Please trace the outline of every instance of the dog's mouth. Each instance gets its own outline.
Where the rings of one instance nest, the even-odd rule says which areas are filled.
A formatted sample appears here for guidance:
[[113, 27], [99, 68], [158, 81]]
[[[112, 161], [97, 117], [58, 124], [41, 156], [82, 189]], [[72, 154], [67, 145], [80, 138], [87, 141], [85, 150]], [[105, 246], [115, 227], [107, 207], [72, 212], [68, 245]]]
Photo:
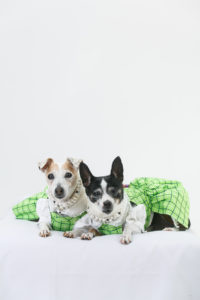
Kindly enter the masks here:
[[113, 211], [107, 210], [103, 210], [104, 213], [109, 214]]
[[65, 195], [56, 195], [55, 193], [55, 198], [60, 199], [64, 199], [65, 197]]
[[106, 214], [110, 214], [113, 210], [112, 208], [104, 208], [103, 206], [102, 212]]
[[113, 210], [113, 203], [112, 205], [111, 201], [108, 200], [103, 203], [102, 211], [106, 214], [110, 214]]

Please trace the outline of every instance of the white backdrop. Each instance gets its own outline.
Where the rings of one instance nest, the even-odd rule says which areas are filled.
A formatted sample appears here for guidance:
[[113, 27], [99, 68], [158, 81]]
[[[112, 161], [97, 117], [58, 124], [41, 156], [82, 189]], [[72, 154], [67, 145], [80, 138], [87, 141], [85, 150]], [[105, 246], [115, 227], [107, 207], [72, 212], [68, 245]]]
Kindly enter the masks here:
[[181, 180], [189, 191], [191, 202], [191, 219], [194, 229], [200, 232], [200, 137], [199, 132], [200, 122], [200, 3], [196, 0], [181, 1], [177, 0], [100, 0], [77, 1], [55, 0], [0, 0], [0, 99], [1, 103], [0, 116], [1, 143], [0, 148], [0, 183], [1, 189], [0, 216], [3, 216], [12, 204], [42, 189], [46, 183], [37, 168], [37, 162], [49, 156], [62, 161], [68, 156], [83, 158], [90, 166], [94, 174], [103, 175], [109, 173], [112, 160], [116, 155], [120, 155], [124, 163], [126, 183], [137, 176], [154, 176]]

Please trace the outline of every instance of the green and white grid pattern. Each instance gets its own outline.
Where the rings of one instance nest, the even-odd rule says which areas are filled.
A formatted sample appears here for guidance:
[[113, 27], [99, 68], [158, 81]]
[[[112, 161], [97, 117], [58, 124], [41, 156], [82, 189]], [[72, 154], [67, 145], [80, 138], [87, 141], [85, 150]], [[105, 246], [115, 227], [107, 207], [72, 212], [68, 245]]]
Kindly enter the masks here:
[[190, 207], [188, 194], [184, 187], [179, 181], [175, 181], [156, 178], [138, 178], [131, 182], [129, 187], [125, 189], [126, 192], [130, 200], [136, 204], [144, 204], [146, 209], [147, 216], [146, 221], [145, 228], [147, 228], [149, 224], [151, 213], [152, 212], [169, 215], [182, 225], [188, 228], [189, 214], [189, 209]]
[[72, 231], [76, 222], [87, 213], [85, 212], [84, 212], [79, 216], [75, 217], [61, 216], [59, 214], [55, 213], [51, 213], [51, 226], [53, 230], [60, 231], [64, 231], [62, 232], [68, 231]]
[[122, 234], [122, 228], [121, 224], [120, 226], [115, 226], [107, 224], [102, 224], [98, 229], [99, 232], [103, 235], [121, 234]]
[[46, 191], [47, 191], [47, 187], [45, 187], [44, 191], [43, 191], [32, 196], [27, 198], [14, 206], [12, 209], [17, 219], [32, 220], [38, 220], [38, 216], [36, 212], [36, 204], [38, 200], [38, 199], [42, 198], [47, 199], [48, 197]]

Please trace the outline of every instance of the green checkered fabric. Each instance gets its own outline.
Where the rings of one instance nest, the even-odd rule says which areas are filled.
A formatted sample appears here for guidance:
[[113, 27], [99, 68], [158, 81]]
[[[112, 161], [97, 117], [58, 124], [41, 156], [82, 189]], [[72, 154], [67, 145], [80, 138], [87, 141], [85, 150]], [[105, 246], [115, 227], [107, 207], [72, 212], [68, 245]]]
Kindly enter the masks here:
[[151, 215], [151, 211], [152, 212], [169, 215], [182, 225], [188, 228], [189, 214], [189, 210], [190, 206], [189, 201], [188, 194], [180, 182], [176, 181], [162, 179], [156, 178], [138, 178], [131, 182], [130, 185], [125, 190], [130, 200], [136, 204], [144, 204], [146, 209], [147, 216], [145, 226], [146, 229], [149, 225]]
[[69, 231], [73, 230], [73, 228], [76, 222], [87, 213], [85, 212], [84, 212], [79, 216], [75, 217], [61, 216], [59, 214], [55, 213], [51, 213], [51, 225], [53, 230], [60, 231]]
[[[39, 218], [36, 211], [36, 206], [38, 199], [42, 198], [46, 199], [48, 198], [47, 191], [47, 187], [46, 187], [43, 192], [38, 193], [33, 196], [29, 197], [17, 204], [12, 209], [17, 219], [29, 220], [33, 221], [37, 221]], [[80, 216], [74, 217], [62, 216], [56, 213], [52, 212], [51, 215], [51, 226], [53, 230], [62, 231], [71, 231], [73, 228], [75, 224], [82, 216], [86, 214], [86, 212], [82, 213]]]
[[98, 228], [98, 231], [103, 235], [121, 234], [122, 234], [122, 228], [121, 224], [120, 226], [115, 226], [107, 224], [102, 224], [101, 227]]
[[38, 199], [42, 198], [47, 199], [48, 197], [46, 191], [47, 191], [47, 187], [45, 187], [44, 191], [43, 191], [32, 196], [27, 198], [14, 206], [12, 209], [17, 219], [32, 220], [38, 220], [38, 216], [36, 212], [36, 204], [38, 200]]

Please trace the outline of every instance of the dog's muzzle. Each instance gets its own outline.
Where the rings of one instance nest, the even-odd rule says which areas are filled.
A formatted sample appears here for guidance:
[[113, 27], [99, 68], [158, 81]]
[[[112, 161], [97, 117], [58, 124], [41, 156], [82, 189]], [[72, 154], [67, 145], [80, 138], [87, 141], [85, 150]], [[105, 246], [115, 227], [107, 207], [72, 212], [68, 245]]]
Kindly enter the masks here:
[[55, 197], [59, 199], [60, 199], [64, 198], [65, 194], [65, 192], [63, 188], [59, 185], [58, 185], [55, 190]]
[[107, 214], [111, 213], [113, 209], [113, 206], [112, 202], [111, 202], [108, 200], [104, 202], [103, 205], [102, 211]]

